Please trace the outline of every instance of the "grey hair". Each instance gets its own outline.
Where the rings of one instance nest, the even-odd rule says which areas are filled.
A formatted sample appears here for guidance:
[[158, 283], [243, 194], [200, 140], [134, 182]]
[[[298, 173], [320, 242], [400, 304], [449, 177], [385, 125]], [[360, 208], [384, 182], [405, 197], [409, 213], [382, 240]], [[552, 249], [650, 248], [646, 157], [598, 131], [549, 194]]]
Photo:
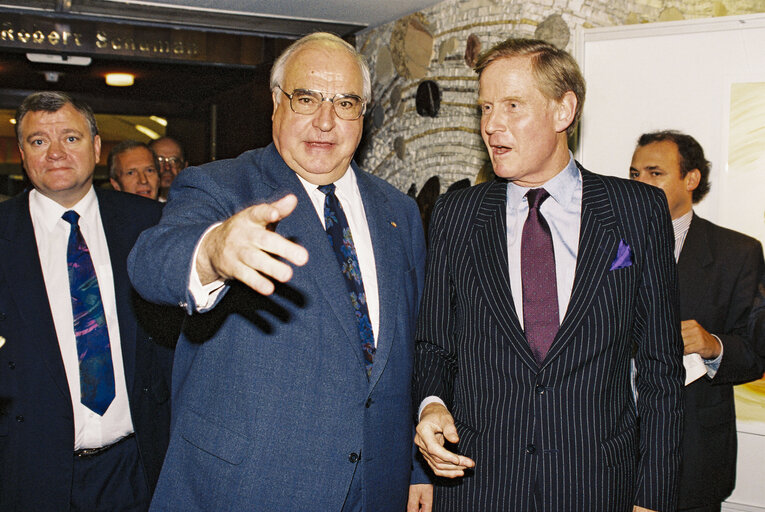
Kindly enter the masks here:
[[151, 147], [146, 143], [133, 140], [124, 140], [112, 148], [107, 159], [107, 167], [109, 171], [109, 177], [116, 180], [119, 177], [117, 172], [116, 159], [117, 156], [132, 149], [139, 148], [145, 148], [150, 152], [155, 167], [158, 173], [160, 168], [157, 155]]
[[90, 106], [85, 103], [75, 99], [65, 93], [56, 91], [45, 91], [31, 94], [24, 99], [18, 108], [15, 115], [16, 124], [15, 128], [18, 144], [22, 144], [20, 129], [21, 123], [24, 117], [30, 112], [44, 111], [53, 113], [56, 112], [68, 104], [72, 105], [76, 110], [84, 116], [87, 121], [93, 138], [98, 134], [98, 130], [94, 114]]
[[311, 43], [318, 43], [333, 44], [347, 51], [358, 63], [362, 76], [363, 88], [362, 97], [363, 101], [368, 102], [371, 100], [371, 77], [369, 68], [363, 56], [351, 45], [339, 37], [333, 34], [325, 32], [316, 32], [305, 36], [294, 42], [284, 50], [274, 63], [270, 76], [270, 88], [272, 91], [278, 87], [282, 87], [284, 79], [286, 64], [290, 58], [300, 49], [304, 46]]

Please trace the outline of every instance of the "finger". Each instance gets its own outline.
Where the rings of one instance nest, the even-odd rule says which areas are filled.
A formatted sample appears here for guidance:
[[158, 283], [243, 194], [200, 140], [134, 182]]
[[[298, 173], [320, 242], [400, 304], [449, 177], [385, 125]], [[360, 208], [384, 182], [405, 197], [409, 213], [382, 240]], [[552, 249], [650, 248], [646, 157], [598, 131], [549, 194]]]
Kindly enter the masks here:
[[449, 422], [443, 429], [443, 434], [446, 440], [452, 443], [456, 444], [459, 440], [459, 436], [455, 425], [453, 422]]
[[251, 242], [239, 250], [239, 259], [252, 268], [281, 282], [287, 282], [292, 276], [292, 269], [286, 262], [299, 266], [305, 264], [308, 258], [308, 253], [303, 247], [276, 233], [258, 228], [255, 232], [251, 233]]
[[277, 222], [285, 218], [293, 211], [297, 204], [297, 198], [293, 194], [289, 194], [276, 201], [269, 203], [260, 204], [253, 206], [248, 209], [248, 214], [251, 220], [264, 227], [272, 223]]
[[233, 277], [255, 291], [265, 296], [272, 294], [275, 289], [273, 282], [260, 274], [260, 273], [244, 265], [240, 265], [234, 272]]

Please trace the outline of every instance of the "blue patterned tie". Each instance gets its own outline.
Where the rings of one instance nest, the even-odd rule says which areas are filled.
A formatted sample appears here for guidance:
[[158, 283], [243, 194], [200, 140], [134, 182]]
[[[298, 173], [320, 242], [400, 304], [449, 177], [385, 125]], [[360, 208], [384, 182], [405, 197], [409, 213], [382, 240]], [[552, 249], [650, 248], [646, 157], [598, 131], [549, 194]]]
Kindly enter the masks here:
[[71, 224], [67, 253], [67, 261], [74, 322], [74, 329], [77, 346], [80, 376], [81, 403], [99, 415], [103, 415], [115, 397], [115, 382], [109, 337], [97, 278], [89, 251], [78, 225], [79, 214], [71, 210], [63, 213], [62, 218]]
[[350, 228], [343, 209], [335, 194], [335, 184], [318, 186], [318, 189], [326, 195], [324, 208], [325, 226], [328, 238], [343, 273], [350, 296], [351, 303], [354, 307], [368, 378], [371, 373], [375, 351], [373, 331], [371, 326], [363, 283], [357, 256]]

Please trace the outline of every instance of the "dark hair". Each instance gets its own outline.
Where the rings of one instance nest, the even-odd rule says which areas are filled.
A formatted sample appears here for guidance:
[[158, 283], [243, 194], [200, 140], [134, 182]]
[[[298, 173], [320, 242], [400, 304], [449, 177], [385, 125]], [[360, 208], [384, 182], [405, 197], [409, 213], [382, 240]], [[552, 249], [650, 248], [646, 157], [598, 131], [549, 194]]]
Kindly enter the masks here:
[[85, 117], [88, 122], [92, 138], [99, 134], [94, 114], [91, 108], [85, 103], [75, 99], [65, 93], [56, 91], [46, 91], [34, 93], [26, 97], [18, 108], [15, 115], [16, 124], [15, 129], [18, 143], [22, 144], [20, 129], [23, 118], [30, 112], [44, 111], [49, 112], [56, 112], [68, 104], [72, 106]]
[[107, 159], [107, 167], [109, 171], [109, 175], [111, 179], [117, 179], [118, 177], [115, 165], [115, 160], [118, 155], [135, 148], [145, 148], [151, 155], [155, 167], [159, 172], [159, 165], [157, 155], [149, 145], [145, 143], [133, 140], [124, 140], [112, 148]]
[[510, 38], [492, 47], [480, 56], [474, 68], [480, 77], [483, 71], [493, 62], [503, 58], [527, 56], [531, 56], [532, 71], [539, 89], [546, 98], [554, 100], [561, 100], [568, 91], [572, 91], [576, 96], [577, 102], [574, 119], [567, 129], [569, 137], [573, 132], [580, 118], [585, 99], [586, 91], [585, 82], [578, 65], [573, 57], [569, 53], [541, 40], [517, 38]]
[[690, 171], [697, 169], [700, 174], [700, 178], [698, 186], [692, 191], [692, 202], [697, 203], [706, 196], [710, 189], [709, 177], [710, 169], [710, 162], [706, 160], [703, 149], [699, 143], [691, 136], [675, 130], [664, 130], [644, 134], [640, 136], [637, 143], [638, 147], [642, 147], [652, 143], [667, 141], [673, 142], [677, 147], [680, 160], [680, 167], [681, 177], [685, 177]]

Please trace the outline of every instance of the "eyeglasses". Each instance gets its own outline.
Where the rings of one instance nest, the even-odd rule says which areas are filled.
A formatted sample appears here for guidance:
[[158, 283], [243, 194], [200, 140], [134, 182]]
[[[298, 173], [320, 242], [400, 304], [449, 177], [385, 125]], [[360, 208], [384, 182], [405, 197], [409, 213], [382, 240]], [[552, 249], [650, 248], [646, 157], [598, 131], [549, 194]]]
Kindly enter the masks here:
[[176, 157], [168, 157], [158, 156], [157, 159], [160, 166], [164, 166], [166, 164], [173, 168], [178, 169], [182, 167], [183, 161]]
[[277, 85], [277, 86], [289, 99], [291, 108], [296, 114], [310, 115], [318, 111], [324, 101], [328, 101], [332, 104], [334, 112], [340, 119], [347, 120], [356, 120], [365, 113], [366, 108], [366, 104], [361, 97], [351, 94], [336, 94], [331, 97], [325, 97], [322, 92], [305, 89], [294, 89], [291, 95]]

